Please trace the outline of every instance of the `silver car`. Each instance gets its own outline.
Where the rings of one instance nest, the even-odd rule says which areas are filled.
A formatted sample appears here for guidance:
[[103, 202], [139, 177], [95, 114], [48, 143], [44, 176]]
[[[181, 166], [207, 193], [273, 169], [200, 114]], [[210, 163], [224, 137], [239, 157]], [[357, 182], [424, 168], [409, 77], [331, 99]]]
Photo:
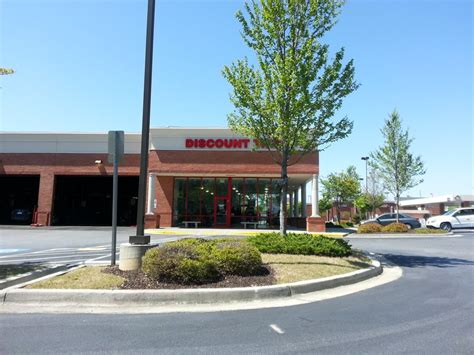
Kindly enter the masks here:
[[[377, 223], [383, 226], [393, 223], [397, 222], [397, 213], [385, 213], [374, 219], [372, 219], [362, 222], [362, 224], [371, 223]], [[404, 224], [410, 229], [420, 228], [421, 224], [418, 219], [404, 214], [399, 214], [399, 222]]]

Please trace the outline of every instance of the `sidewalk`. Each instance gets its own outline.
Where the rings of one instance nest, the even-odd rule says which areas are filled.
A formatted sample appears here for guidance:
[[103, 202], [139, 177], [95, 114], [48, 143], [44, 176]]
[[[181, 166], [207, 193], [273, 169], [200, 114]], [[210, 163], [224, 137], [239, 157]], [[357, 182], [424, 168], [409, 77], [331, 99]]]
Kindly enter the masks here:
[[[232, 228], [234, 229], [197, 228], [164, 227], [166, 228], [152, 229], [146, 229], [145, 233], [153, 235], [175, 235], [198, 236], [252, 236], [261, 233], [279, 232], [278, 229], [240, 229]], [[333, 230], [323, 233], [310, 233], [316, 235], [322, 235], [330, 237], [342, 237], [348, 233], [344, 230], [331, 231]], [[288, 232], [295, 233], [306, 233], [306, 231], [301, 229], [288, 228]]]

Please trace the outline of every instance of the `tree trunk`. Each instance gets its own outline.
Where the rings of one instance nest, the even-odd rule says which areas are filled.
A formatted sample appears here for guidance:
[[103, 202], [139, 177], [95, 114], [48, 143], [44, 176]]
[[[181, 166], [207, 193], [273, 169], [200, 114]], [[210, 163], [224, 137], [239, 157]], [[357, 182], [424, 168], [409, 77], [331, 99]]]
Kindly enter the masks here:
[[400, 197], [398, 193], [396, 196], [396, 222], [399, 223], [399, 203]]
[[288, 185], [287, 166], [288, 156], [285, 152], [282, 157], [281, 170], [281, 183], [280, 194], [281, 192], [280, 201], [280, 235], [287, 235], [287, 201]]

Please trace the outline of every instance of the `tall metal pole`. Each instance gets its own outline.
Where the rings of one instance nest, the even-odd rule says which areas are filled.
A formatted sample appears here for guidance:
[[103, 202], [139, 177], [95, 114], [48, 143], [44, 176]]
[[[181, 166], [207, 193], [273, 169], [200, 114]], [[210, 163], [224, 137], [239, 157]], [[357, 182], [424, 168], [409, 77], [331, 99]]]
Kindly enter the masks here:
[[113, 166], [113, 191], [112, 193], [113, 197], [112, 206], [112, 233], [111, 256], [111, 264], [112, 266], [116, 265], [116, 253], [117, 217], [118, 192], [118, 162], [117, 141], [117, 137], [116, 139], [115, 150]]
[[153, 52], [154, 21], [155, 9], [155, 0], [148, 0], [147, 24], [146, 45], [145, 70], [144, 81], [143, 113], [142, 124], [141, 147], [141, 156], [140, 169], [137, 214], [137, 225], [136, 236], [130, 236], [129, 240], [131, 244], [149, 244], [150, 240], [150, 236], [144, 236], [144, 227], [146, 186], [148, 165], [150, 116], [151, 102], [152, 72]]
[[365, 176], [366, 184], [366, 191], [365, 191], [367, 194], [368, 190], [368, 179], [367, 181], [368, 173], [368, 163], [369, 157], [367, 156], [365, 157], [361, 157], [361, 160], [365, 160], [366, 170], [366, 178]]

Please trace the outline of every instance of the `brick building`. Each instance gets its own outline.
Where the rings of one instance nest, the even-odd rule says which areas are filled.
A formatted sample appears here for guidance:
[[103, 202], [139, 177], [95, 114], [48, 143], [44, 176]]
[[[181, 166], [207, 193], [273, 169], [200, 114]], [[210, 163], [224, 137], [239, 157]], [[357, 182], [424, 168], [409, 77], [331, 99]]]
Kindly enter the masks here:
[[[150, 138], [146, 222], [148, 228], [159, 225], [163, 227], [181, 226], [184, 221], [197, 221], [201, 227], [241, 227], [245, 221], [258, 222], [263, 227], [275, 227], [278, 223], [280, 194], [278, 187], [280, 168], [273, 160], [270, 152], [259, 148], [253, 140], [236, 135], [228, 129], [180, 128], [151, 128]], [[107, 134], [71, 133], [0, 133], [0, 224], [12, 224], [12, 214], [14, 210], [30, 215], [23, 222], [35, 222], [41, 225], [110, 225], [111, 217], [112, 167], [107, 160]], [[120, 225], [134, 225], [136, 221], [136, 211], [139, 169], [140, 134], [125, 134], [125, 155], [119, 166], [119, 195], [118, 220]], [[318, 179], [319, 167], [317, 153], [310, 153], [288, 169], [292, 206], [298, 206], [298, 188], [305, 197], [306, 181]], [[308, 230], [320, 230], [324, 227], [317, 215], [317, 206], [308, 219]], [[294, 218], [306, 219], [306, 199], [303, 199], [304, 208], [297, 210], [292, 207], [289, 214]]]

